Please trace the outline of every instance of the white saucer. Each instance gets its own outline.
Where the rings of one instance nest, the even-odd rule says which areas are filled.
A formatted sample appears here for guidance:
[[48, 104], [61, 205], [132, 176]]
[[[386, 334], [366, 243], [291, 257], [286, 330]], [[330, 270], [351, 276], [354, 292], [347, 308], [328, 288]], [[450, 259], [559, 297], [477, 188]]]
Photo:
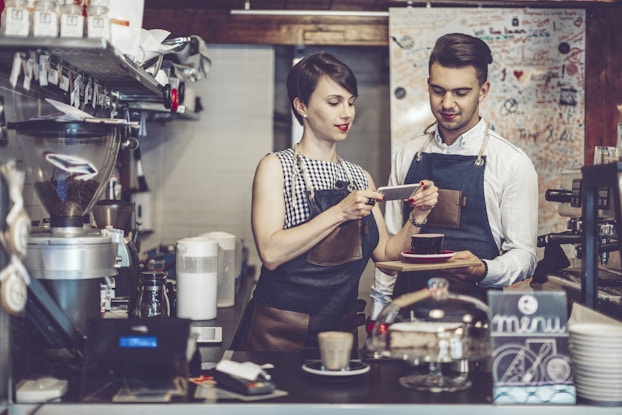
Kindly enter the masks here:
[[438, 254], [415, 254], [410, 251], [405, 251], [401, 252], [402, 257], [418, 262], [441, 262], [447, 260], [455, 255], [454, 251], [445, 250]]
[[567, 326], [571, 337], [575, 336], [578, 338], [583, 338], [597, 342], [599, 338], [612, 338], [616, 340], [622, 340], [622, 326], [610, 324], [594, 323], [577, 323]]
[[358, 361], [350, 361], [349, 369], [345, 370], [335, 371], [327, 370], [323, 369], [320, 361], [315, 361], [311, 362], [308, 362], [302, 365], [303, 371], [316, 375], [328, 377], [337, 378], [356, 376], [361, 375], [370, 371], [370, 367], [368, 364]]

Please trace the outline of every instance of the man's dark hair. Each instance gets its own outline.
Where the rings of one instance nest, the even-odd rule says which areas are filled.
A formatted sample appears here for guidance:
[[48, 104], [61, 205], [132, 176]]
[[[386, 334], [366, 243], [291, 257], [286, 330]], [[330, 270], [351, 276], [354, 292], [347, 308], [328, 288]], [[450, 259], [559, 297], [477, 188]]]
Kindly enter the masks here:
[[461, 33], [452, 33], [444, 35], [438, 39], [430, 56], [429, 63], [429, 70], [435, 62], [445, 67], [452, 68], [461, 68], [472, 65], [475, 69], [480, 85], [487, 81], [488, 71], [488, 65], [493, 62], [491, 51], [487, 44], [480, 39], [472, 36]]
[[357, 81], [355, 76], [349, 67], [329, 53], [322, 52], [307, 56], [300, 60], [290, 71], [287, 78], [287, 87], [289, 100], [293, 113], [302, 126], [302, 117], [296, 110], [294, 106], [294, 99], [299, 98], [303, 103], [308, 104], [310, 97], [316, 88], [319, 81], [325, 75], [344, 88], [355, 97], [358, 97]]

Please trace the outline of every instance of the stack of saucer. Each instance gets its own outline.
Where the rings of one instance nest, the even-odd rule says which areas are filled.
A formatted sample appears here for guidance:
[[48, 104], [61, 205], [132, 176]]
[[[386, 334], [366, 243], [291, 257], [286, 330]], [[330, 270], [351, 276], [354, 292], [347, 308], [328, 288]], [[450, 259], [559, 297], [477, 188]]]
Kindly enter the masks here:
[[578, 396], [595, 404], [611, 406], [622, 405], [622, 326], [597, 323], [578, 323], [569, 326], [570, 340], [570, 350], [574, 374], [575, 385]]

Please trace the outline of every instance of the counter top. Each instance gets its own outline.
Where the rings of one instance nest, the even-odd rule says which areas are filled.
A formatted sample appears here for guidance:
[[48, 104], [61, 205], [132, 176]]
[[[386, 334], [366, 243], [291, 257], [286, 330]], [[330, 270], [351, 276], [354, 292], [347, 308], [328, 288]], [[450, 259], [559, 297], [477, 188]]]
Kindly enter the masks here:
[[[474, 371], [468, 375], [473, 383], [472, 387], [463, 391], [434, 393], [407, 389], [399, 384], [399, 377], [419, 371], [401, 361], [377, 360], [368, 362], [370, 371], [345, 381], [338, 382], [304, 372], [301, 367], [305, 358], [300, 352], [232, 352], [232, 359], [239, 361], [253, 361], [257, 363], [272, 363], [274, 368], [268, 370], [277, 388], [286, 391], [288, 395], [270, 399], [251, 402], [241, 402], [236, 400], [214, 401], [205, 400], [157, 404], [83, 403], [57, 403], [47, 404], [37, 410], [39, 415], [63, 414], [68, 415], [88, 413], [92, 415], [107, 414], [177, 414], [182, 415], [205, 414], [247, 414], [262, 415], [287, 414], [308, 415], [332, 413], [371, 414], [377, 415], [388, 411], [392, 414], [454, 414], [458, 415], [515, 414], [549, 414], [557, 410], [563, 411], [564, 415], [581, 415], [588, 411], [593, 415], [611, 415], [620, 413], [620, 407], [608, 408], [581, 404], [564, 406], [554, 405], [491, 405], [491, 379], [489, 374]], [[13, 405], [9, 410], [9, 415], [28, 415], [36, 405]], [[194, 384], [189, 390], [193, 397]]]
[[255, 282], [249, 278], [244, 281], [238, 294], [235, 306], [218, 310], [217, 319], [195, 323], [199, 325], [223, 327], [223, 344], [200, 345], [201, 363], [215, 362], [224, 357], [240, 362], [251, 361], [259, 364], [272, 363], [274, 368], [268, 370], [277, 388], [288, 393], [284, 396], [250, 402], [231, 399], [195, 399], [197, 385], [189, 384], [187, 398], [167, 403], [114, 403], [106, 399], [84, 402], [69, 396], [62, 402], [45, 404], [41, 406], [33, 404], [9, 404], [8, 415], [28, 415], [36, 411], [37, 415], [103, 415], [107, 414], [192, 415], [197, 414], [235, 415], [240, 414], [267, 415], [290, 414], [303, 415], [322, 415], [337, 413], [364, 415], [377, 415], [383, 413], [400, 414], [469, 415], [525, 415], [548, 415], [557, 411], [563, 411], [564, 415], [582, 415], [588, 411], [592, 415], [619, 415], [621, 407], [600, 407], [581, 403], [574, 405], [497, 405], [491, 404], [492, 382], [490, 374], [480, 371], [473, 371], [468, 375], [473, 384], [470, 388], [462, 391], [437, 393], [407, 389], [399, 383], [400, 377], [422, 371], [422, 368], [410, 366], [404, 362], [392, 360], [371, 360], [366, 362], [370, 367], [369, 372], [361, 374], [344, 381], [308, 373], [302, 370], [302, 364], [318, 357], [318, 350], [305, 350], [301, 352], [245, 352], [228, 350]]

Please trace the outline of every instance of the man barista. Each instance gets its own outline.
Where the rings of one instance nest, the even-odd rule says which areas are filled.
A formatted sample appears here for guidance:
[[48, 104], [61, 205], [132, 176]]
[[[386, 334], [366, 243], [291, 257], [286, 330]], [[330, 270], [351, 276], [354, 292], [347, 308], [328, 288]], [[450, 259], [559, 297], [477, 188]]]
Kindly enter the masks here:
[[[491, 49], [481, 39], [459, 33], [453, 33], [439, 37], [430, 56], [428, 86], [430, 107], [436, 121], [424, 134], [411, 140], [397, 152], [392, 163], [389, 185], [415, 183], [424, 178], [432, 180], [439, 189], [439, 202], [425, 222], [413, 224], [426, 233], [445, 233], [444, 249], [456, 251], [454, 258], [479, 261], [477, 266], [437, 271], [434, 276], [442, 276], [450, 280], [450, 289], [485, 299], [485, 289], [506, 287], [531, 276], [535, 268], [538, 213], [538, 190], [537, 175], [531, 161], [523, 151], [500, 136], [479, 114], [479, 106], [489, 93], [488, 65], [492, 63]], [[371, 321], [375, 319], [384, 306], [394, 297], [405, 292], [425, 288], [430, 274], [399, 273], [397, 278], [377, 271], [371, 292], [372, 302]], [[390, 232], [397, 232], [409, 217], [402, 201], [392, 201], [386, 205], [386, 221]]]

